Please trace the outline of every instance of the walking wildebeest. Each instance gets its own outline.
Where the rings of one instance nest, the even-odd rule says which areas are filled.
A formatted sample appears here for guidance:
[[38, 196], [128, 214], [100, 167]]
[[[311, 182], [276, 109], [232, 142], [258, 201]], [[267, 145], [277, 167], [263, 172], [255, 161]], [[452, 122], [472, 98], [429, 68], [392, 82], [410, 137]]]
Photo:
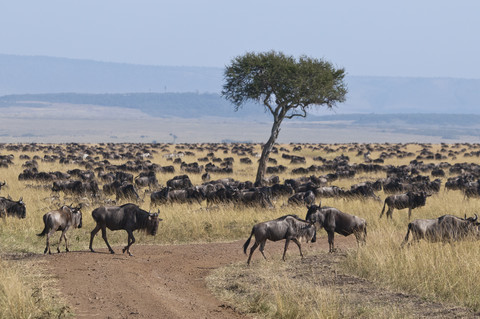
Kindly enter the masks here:
[[23, 201], [23, 197], [20, 197], [19, 201], [14, 201], [9, 198], [1, 197], [0, 198], [0, 217], [13, 216], [20, 218], [25, 218], [26, 216], [26, 209], [25, 204]]
[[51, 211], [43, 215], [44, 229], [40, 234], [37, 234], [37, 236], [42, 236], [47, 235], [46, 240], [46, 247], [43, 254], [47, 253], [51, 254], [50, 248], [50, 244], [49, 240], [52, 235], [57, 231], [62, 231], [59, 241], [57, 249], [58, 253], [60, 253], [60, 244], [63, 237], [65, 241], [66, 252], [69, 252], [67, 238], [66, 233], [71, 227], [76, 228], [82, 228], [82, 222], [81, 203], [79, 206], [75, 207], [65, 205], [54, 211]]
[[437, 242], [441, 241], [446, 242], [454, 241], [462, 239], [470, 235], [479, 235], [477, 219], [479, 218], [475, 213], [475, 217], [463, 218], [451, 215], [445, 215], [435, 219], [417, 219], [409, 223], [407, 233], [404, 240], [401, 245], [403, 247], [408, 241], [410, 232], [412, 233], [413, 241], [419, 241], [421, 238], [431, 242]]
[[390, 195], [385, 199], [383, 208], [380, 215], [380, 219], [383, 215], [386, 207], [388, 204], [388, 209], [386, 213], [387, 218], [392, 218], [394, 208], [399, 210], [403, 209], [408, 208], [408, 218], [411, 219], [411, 213], [412, 209], [414, 209], [418, 207], [425, 206], [426, 198], [432, 195], [427, 193], [423, 191], [421, 192], [408, 192], [403, 194], [395, 195]]
[[131, 203], [120, 206], [104, 206], [96, 208], [92, 212], [92, 216], [96, 223], [96, 227], [92, 230], [91, 235], [89, 248], [93, 253], [94, 251], [92, 246], [94, 237], [99, 230], [102, 230], [102, 236], [111, 254], [115, 253], [107, 241], [106, 228], [113, 230], [126, 230], [128, 235], [127, 245], [122, 250], [123, 253], [127, 252], [131, 257], [132, 255], [129, 250], [130, 246], [136, 241], [133, 235], [133, 230], [145, 230], [150, 235], [155, 235], [158, 229], [159, 221], [163, 220], [158, 217], [158, 213], [153, 214], [146, 211]]
[[264, 250], [265, 244], [267, 239], [273, 241], [286, 240], [282, 259], [285, 260], [285, 256], [290, 240], [297, 244], [302, 258], [303, 256], [301, 249], [301, 245], [299, 240], [303, 239], [307, 242], [316, 242], [316, 231], [314, 225], [306, 221], [299, 218], [295, 215], [286, 215], [277, 219], [260, 223], [253, 226], [250, 236], [243, 246], [244, 252], [246, 255], [246, 251], [253, 235], [255, 235], [255, 243], [251, 248], [247, 263], [249, 265], [253, 253], [258, 246], [260, 251], [265, 259]]
[[329, 252], [334, 252], [334, 234], [335, 232], [344, 236], [347, 236], [353, 233], [355, 236], [358, 244], [366, 242], [367, 230], [367, 224], [365, 219], [345, 213], [333, 207], [322, 207], [315, 205], [313, 205], [308, 208], [306, 220], [314, 224], [318, 224], [320, 228], [324, 228], [328, 235]]

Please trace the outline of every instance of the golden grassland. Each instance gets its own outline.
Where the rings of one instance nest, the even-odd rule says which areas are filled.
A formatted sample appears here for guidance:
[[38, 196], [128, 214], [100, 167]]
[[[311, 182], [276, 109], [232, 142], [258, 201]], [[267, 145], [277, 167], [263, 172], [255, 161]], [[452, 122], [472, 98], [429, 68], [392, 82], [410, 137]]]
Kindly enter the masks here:
[[[322, 205], [333, 206], [345, 212], [365, 218], [368, 224], [367, 245], [347, 252], [339, 271], [359, 276], [391, 289], [418, 295], [427, 299], [467, 307], [475, 311], [480, 311], [480, 289], [476, 283], [480, 270], [480, 248], [478, 241], [469, 240], [452, 244], [435, 244], [422, 242], [405, 249], [399, 249], [406, 232], [408, 221], [406, 210], [393, 212], [393, 220], [378, 219], [383, 203], [371, 200], [322, 199]], [[34, 153], [0, 150], [0, 155], [15, 154], [14, 164], [7, 168], [0, 168], [0, 181], [7, 180], [8, 187], [0, 190], [0, 196], [10, 196], [15, 200], [22, 196], [27, 206], [27, 219], [5, 218], [0, 224], [0, 318], [56, 317], [69, 315], [66, 307], [52, 288], [51, 279], [41, 274], [38, 266], [26, 261], [19, 269], [9, 256], [21, 254], [43, 253], [46, 238], [36, 236], [43, 228], [42, 215], [62, 204], [78, 203], [78, 199], [60, 193], [58, 198], [44, 184], [31, 181], [17, 181], [24, 161], [19, 159], [20, 153], [33, 157]], [[393, 306], [367, 305], [352, 307], [350, 297], [340, 294], [334, 289], [296, 281], [285, 276], [287, 263], [259, 261], [259, 255], [254, 255], [252, 266], [248, 267], [243, 263], [229, 266], [215, 271], [209, 279], [209, 284], [219, 296], [243, 311], [263, 317], [280, 318], [321, 318], [362, 317], [405, 318], [409, 315]], [[154, 207], [152, 211], [159, 209], [162, 219], [157, 236], [153, 237], [140, 233], [136, 234], [137, 244], [175, 244], [189, 242], [229, 241], [247, 238], [253, 224], [288, 214], [306, 215], [306, 207], [284, 207], [287, 198], [278, 198], [275, 209], [252, 208], [223, 205], [207, 208], [205, 202], [198, 204], [177, 204]], [[444, 192], [443, 186], [441, 192], [427, 199], [427, 206], [413, 210], [413, 218], [434, 218], [448, 213], [459, 216], [480, 214], [480, 199], [465, 200], [459, 191]], [[293, 177], [291, 168], [316, 164], [311, 158], [318, 156], [330, 159], [342, 154], [349, 156], [351, 163], [362, 163], [364, 158], [356, 156], [356, 152], [340, 149], [340, 145], [331, 145], [338, 151], [327, 153], [306, 148], [291, 155], [306, 156], [307, 164], [292, 165], [279, 154], [271, 154], [279, 163], [290, 168], [280, 175], [280, 180]], [[91, 231], [95, 225], [89, 212], [105, 202], [83, 199], [83, 227], [69, 232], [69, 245], [71, 250], [87, 250]], [[254, 180], [257, 165], [240, 164], [238, 155], [216, 152], [216, 157], [234, 156], [234, 174], [212, 174], [212, 179], [231, 177], [239, 181]], [[361, 173], [353, 179], [339, 179], [332, 184], [348, 189], [353, 183], [385, 177], [384, 173], [368, 174]], [[73, 164], [48, 163], [39, 161], [39, 171], [65, 171], [79, 167]], [[126, 232], [107, 232], [111, 246], [126, 244]], [[384, 165], [407, 165], [414, 157], [386, 159]], [[161, 185], [174, 176], [183, 174], [175, 163], [176, 173], [156, 174]], [[173, 164], [157, 152], [150, 160], [163, 166]], [[458, 156], [457, 160], [449, 157], [448, 162], [480, 162], [479, 158]], [[189, 164], [209, 153], [205, 151], [181, 159]], [[146, 210], [150, 209], [149, 192], [139, 194], [145, 201], [139, 205]], [[193, 184], [202, 184], [200, 174], [189, 174]], [[405, 148], [412, 152], [418, 152], [422, 146], [412, 143]], [[93, 247], [105, 248], [103, 240], [97, 235]], [[241, 278], [253, 278], [246, 273], [258, 277], [258, 282], [244, 282]], [[241, 293], [228, 293], [236, 290], [228, 289], [233, 285], [239, 285]], [[268, 294], [259, 292], [261, 285], [269, 286]], [[321, 230], [318, 240], [326, 242], [326, 234]], [[60, 232], [51, 241], [54, 252]], [[432, 145], [432, 152], [440, 149], [441, 145]], [[117, 160], [111, 164], [123, 164], [125, 160]], [[377, 158], [380, 154], [374, 151], [371, 158]], [[387, 196], [382, 192], [377, 193], [383, 199]], [[289, 150], [293, 145], [282, 145]], [[175, 150], [172, 144], [169, 151]], [[316, 312], [311, 309], [323, 309]], [[437, 163], [441, 161], [425, 161]]]

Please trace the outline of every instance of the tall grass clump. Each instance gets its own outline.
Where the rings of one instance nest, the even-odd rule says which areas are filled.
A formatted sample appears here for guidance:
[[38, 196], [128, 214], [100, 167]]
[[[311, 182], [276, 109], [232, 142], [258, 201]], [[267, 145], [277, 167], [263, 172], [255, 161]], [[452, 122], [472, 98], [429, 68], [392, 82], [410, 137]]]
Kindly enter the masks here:
[[291, 268], [288, 263], [277, 263], [261, 261], [252, 266], [248, 267], [243, 264], [236, 264], [214, 270], [207, 279], [207, 286], [221, 299], [236, 306], [237, 311], [257, 317], [266, 318], [298, 319], [302, 318], [311, 319], [338, 318], [408, 318], [401, 310], [391, 305], [376, 305], [366, 302], [359, 302], [350, 296], [339, 293], [334, 287], [319, 285], [322, 279], [313, 274], [307, 274], [304, 279], [299, 280], [296, 276], [304, 278]]
[[52, 296], [52, 288], [45, 289], [48, 284], [38, 270], [28, 263], [22, 263], [22, 267], [17, 267], [20, 265], [0, 260], [0, 318], [5, 319], [45, 318], [63, 318], [70, 317], [70, 313], [67, 307], [63, 305], [57, 296]]

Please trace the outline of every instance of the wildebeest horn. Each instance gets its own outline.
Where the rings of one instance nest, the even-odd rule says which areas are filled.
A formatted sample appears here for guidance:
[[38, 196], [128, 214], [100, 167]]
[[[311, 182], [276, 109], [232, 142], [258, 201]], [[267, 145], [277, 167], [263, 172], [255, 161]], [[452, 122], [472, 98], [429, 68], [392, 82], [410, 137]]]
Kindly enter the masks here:
[[477, 214], [473, 214], [475, 215], [475, 219], [473, 219], [473, 222], [475, 222], [478, 218]]

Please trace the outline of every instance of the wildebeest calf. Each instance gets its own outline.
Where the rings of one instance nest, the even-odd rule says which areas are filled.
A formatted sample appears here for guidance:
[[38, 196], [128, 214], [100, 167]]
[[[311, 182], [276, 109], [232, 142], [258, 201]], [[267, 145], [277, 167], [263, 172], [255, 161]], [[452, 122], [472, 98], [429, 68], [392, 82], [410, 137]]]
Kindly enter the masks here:
[[58, 253], [60, 252], [60, 244], [63, 237], [65, 241], [66, 252], [69, 251], [68, 247], [68, 243], [66, 233], [71, 227], [76, 228], [82, 228], [82, 220], [81, 205], [76, 207], [68, 206], [64, 205], [57, 210], [49, 212], [43, 215], [44, 229], [40, 234], [37, 234], [37, 236], [42, 236], [47, 235], [46, 240], [46, 247], [43, 254], [47, 253], [51, 254], [50, 248], [50, 244], [49, 240], [52, 235], [57, 231], [62, 231], [59, 241], [57, 249]]
[[318, 224], [320, 228], [324, 228], [328, 234], [329, 252], [335, 252], [334, 243], [334, 234], [335, 232], [344, 236], [347, 236], [353, 233], [355, 236], [358, 244], [366, 242], [367, 226], [365, 219], [345, 213], [333, 207], [320, 207], [316, 205], [313, 205], [308, 208], [306, 220], [316, 225]]
[[120, 206], [104, 206], [96, 208], [92, 213], [92, 216], [96, 223], [96, 227], [92, 230], [89, 248], [93, 253], [94, 251], [92, 246], [94, 237], [99, 230], [102, 230], [102, 236], [111, 254], [115, 253], [107, 241], [106, 228], [113, 230], [126, 230], [128, 235], [127, 246], [124, 247], [122, 251], [123, 253], [127, 252], [131, 257], [132, 255], [129, 250], [130, 246], [136, 241], [133, 235], [133, 230], [145, 230], [150, 235], [155, 235], [158, 229], [159, 221], [163, 220], [158, 217], [158, 213], [153, 214], [143, 210], [136, 205], [131, 203]]
[[277, 219], [260, 223], [253, 226], [250, 236], [244, 244], [243, 247], [245, 255], [249, 244], [253, 235], [255, 235], [255, 244], [251, 247], [249, 256], [247, 262], [249, 264], [254, 251], [260, 245], [259, 249], [265, 259], [264, 250], [265, 244], [267, 239], [273, 241], [286, 240], [282, 259], [285, 260], [285, 256], [290, 240], [297, 244], [302, 258], [303, 256], [301, 249], [301, 245], [299, 240], [303, 239], [307, 242], [316, 242], [316, 233], [315, 226], [308, 222], [299, 218], [295, 215], [286, 215]]

